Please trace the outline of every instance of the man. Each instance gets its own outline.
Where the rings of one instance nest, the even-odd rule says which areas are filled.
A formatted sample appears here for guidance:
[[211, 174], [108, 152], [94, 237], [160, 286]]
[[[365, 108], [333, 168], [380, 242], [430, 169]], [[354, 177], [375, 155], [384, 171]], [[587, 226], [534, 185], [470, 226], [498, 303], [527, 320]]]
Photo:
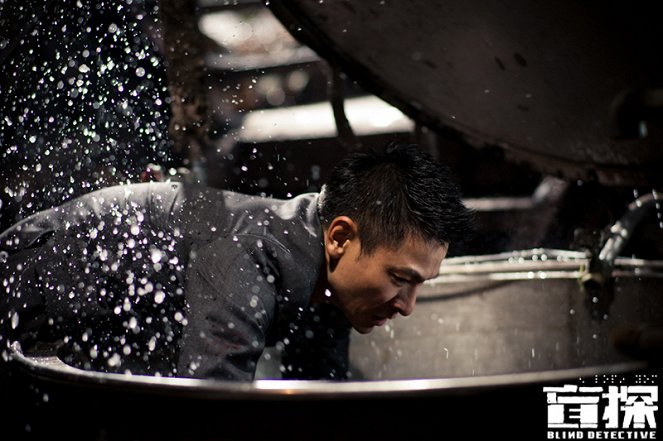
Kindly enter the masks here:
[[[287, 201], [168, 183], [144, 184], [105, 189], [31, 217], [0, 235], [0, 245], [9, 253], [2, 279], [4, 291], [0, 309], [6, 341], [65, 338], [71, 362], [94, 368], [158, 371], [162, 374], [249, 381], [254, 377], [257, 362], [267, 344], [281, 348], [283, 378], [316, 379], [346, 379], [350, 327], [365, 334], [398, 314], [409, 315], [413, 310], [419, 285], [436, 276], [450, 244], [466, 234], [472, 219], [447, 171], [413, 146], [390, 145], [381, 153], [356, 154], [338, 164], [320, 194], [304, 194]], [[176, 369], [162, 371], [167, 361], [178, 356]]]

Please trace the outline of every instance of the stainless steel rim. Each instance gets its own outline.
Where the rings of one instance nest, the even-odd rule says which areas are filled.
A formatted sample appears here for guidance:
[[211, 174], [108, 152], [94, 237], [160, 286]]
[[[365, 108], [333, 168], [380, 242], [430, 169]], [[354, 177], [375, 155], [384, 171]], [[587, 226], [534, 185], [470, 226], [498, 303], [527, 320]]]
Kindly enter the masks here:
[[19, 345], [15, 344], [10, 348], [10, 359], [18, 368], [36, 378], [50, 382], [63, 383], [69, 386], [95, 387], [188, 398], [220, 400], [291, 399], [338, 399], [433, 396], [444, 396], [465, 395], [506, 388], [552, 384], [564, 381], [576, 381], [580, 378], [598, 375], [622, 374], [644, 370], [648, 365], [644, 362], [634, 362], [559, 370], [483, 376], [425, 379], [333, 382], [325, 381], [263, 380], [251, 382], [235, 382], [201, 379], [106, 373], [82, 370], [65, 364], [54, 354], [27, 355], [22, 352]]
[[[645, 370], [648, 366], [645, 361], [637, 361], [615, 364], [543, 371], [482, 376], [419, 379], [334, 382], [322, 381], [262, 380], [251, 382], [236, 382], [202, 379], [107, 373], [79, 369], [66, 364], [57, 357], [57, 347], [51, 346], [40, 352], [24, 353], [18, 343], [11, 345], [9, 353], [11, 361], [21, 370], [36, 378], [71, 385], [94, 386], [169, 395], [211, 399], [330, 399], [394, 397], [465, 394], [500, 388], [551, 383], [602, 374], [618, 374]], [[425, 283], [425, 288], [420, 294], [422, 298], [440, 296], [434, 291], [444, 285], [465, 282], [547, 279], [579, 279], [587, 270], [589, 256], [581, 252], [538, 248], [489, 255], [449, 258], [441, 265], [439, 277]], [[663, 277], [663, 261], [651, 261], [633, 258], [617, 258], [612, 277]]]
[[[488, 255], [458, 257], [446, 259], [441, 266], [439, 276], [426, 282], [427, 288], [433, 288], [444, 284], [480, 281], [505, 281], [559, 279], [581, 279], [588, 271], [590, 256], [582, 252], [552, 249], [537, 248], [528, 250], [514, 251]], [[658, 278], [663, 277], [663, 261], [621, 257], [615, 260], [612, 277], [651, 277]]]

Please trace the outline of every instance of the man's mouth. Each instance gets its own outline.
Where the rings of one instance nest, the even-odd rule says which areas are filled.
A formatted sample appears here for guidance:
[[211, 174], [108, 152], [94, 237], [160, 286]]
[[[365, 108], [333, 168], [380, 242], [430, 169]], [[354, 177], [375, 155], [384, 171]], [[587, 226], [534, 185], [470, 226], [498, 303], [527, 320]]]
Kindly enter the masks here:
[[373, 315], [374, 326], [381, 326], [385, 324], [389, 318], [388, 317], [374, 316]]

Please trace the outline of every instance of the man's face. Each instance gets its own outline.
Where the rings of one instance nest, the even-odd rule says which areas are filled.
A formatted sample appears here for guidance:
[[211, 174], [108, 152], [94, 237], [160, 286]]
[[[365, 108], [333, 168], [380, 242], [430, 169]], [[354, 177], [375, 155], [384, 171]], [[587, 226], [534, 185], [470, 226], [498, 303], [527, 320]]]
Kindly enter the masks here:
[[[330, 301], [343, 311], [355, 330], [361, 333], [369, 333], [374, 326], [380, 326], [397, 314], [406, 316], [412, 313], [415, 304], [417, 289], [426, 280], [436, 277], [439, 273], [439, 267], [447, 252], [448, 246], [428, 242], [418, 238], [407, 238], [398, 249], [378, 248], [370, 254], [362, 254], [360, 242], [356, 234], [343, 241], [343, 245], [336, 243], [342, 249], [336, 257], [333, 252], [329, 254], [330, 262], [327, 277], [331, 294]], [[329, 246], [334, 246], [333, 238]]]

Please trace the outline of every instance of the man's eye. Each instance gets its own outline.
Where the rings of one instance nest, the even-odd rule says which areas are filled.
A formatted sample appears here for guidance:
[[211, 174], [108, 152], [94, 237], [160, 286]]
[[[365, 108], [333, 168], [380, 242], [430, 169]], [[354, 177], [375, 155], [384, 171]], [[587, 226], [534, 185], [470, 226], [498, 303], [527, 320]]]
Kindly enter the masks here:
[[409, 282], [408, 281], [408, 280], [398, 276], [392, 274], [392, 279], [396, 285], [403, 285]]

